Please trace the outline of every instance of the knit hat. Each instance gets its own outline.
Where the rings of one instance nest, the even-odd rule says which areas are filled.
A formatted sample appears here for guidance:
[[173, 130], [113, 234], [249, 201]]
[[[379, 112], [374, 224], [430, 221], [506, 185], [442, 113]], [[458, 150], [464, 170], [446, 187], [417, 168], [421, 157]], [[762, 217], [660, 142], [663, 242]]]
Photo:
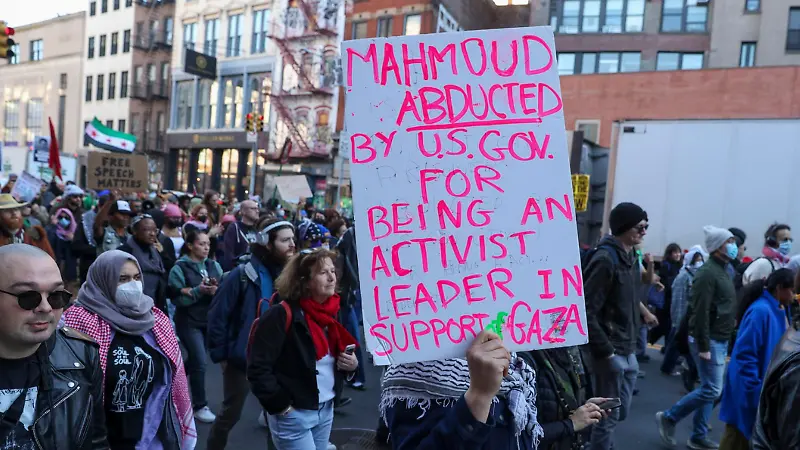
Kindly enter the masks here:
[[64, 197], [79, 196], [83, 196], [84, 192], [81, 188], [76, 185], [72, 184], [73, 185], [68, 185], [64, 191]]
[[733, 235], [729, 230], [709, 225], [704, 227], [705, 241], [705, 245], [708, 252], [712, 253], [724, 246], [727, 240], [733, 237]]
[[639, 206], [633, 203], [627, 202], [623, 202], [614, 207], [610, 212], [609, 219], [610, 230], [613, 236], [619, 236], [638, 225], [643, 220], [648, 220], [647, 213]]
[[180, 218], [184, 217], [182, 212], [178, 206], [174, 204], [168, 204], [164, 209], [164, 216], [168, 218]]

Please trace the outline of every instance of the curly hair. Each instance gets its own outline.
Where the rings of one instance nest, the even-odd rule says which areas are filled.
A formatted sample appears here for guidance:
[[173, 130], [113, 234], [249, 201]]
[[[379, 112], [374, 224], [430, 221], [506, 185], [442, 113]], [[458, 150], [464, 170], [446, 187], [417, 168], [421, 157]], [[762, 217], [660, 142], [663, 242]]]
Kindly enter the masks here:
[[338, 253], [334, 251], [321, 248], [314, 250], [301, 252], [291, 257], [279, 276], [275, 282], [275, 286], [281, 299], [292, 305], [298, 304], [300, 300], [309, 296], [309, 281], [312, 276], [313, 271], [319, 267], [325, 259], [329, 259], [334, 264]]

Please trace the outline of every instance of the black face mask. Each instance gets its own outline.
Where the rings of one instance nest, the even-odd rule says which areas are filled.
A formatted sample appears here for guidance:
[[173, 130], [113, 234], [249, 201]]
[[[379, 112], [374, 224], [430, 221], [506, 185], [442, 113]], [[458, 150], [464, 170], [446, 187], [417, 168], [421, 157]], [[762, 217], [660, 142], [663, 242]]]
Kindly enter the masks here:
[[205, 223], [208, 219], [208, 217], [206, 216], [198, 216], [197, 219], [200, 222]]
[[171, 228], [178, 228], [182, 226], [182, 220], [180, 219], [172, 219], [167, 221], [167, 225]]

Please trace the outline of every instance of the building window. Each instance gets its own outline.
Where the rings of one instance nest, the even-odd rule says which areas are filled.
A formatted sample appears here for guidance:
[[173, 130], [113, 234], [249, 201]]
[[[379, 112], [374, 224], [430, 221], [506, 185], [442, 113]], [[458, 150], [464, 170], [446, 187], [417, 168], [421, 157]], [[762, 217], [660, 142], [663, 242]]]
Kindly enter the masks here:
[[199, 128], [215, 128], [216, 126], [218, 83], [214, 80], [203, 79], [200, 83], [199, 100], [198, 98], [200, 119]]
[[352, 22], [352, 34], [351, 39], [362, 39], [367, 37], [367, 24], [366, 20], [361, 22]]
[[107, 36], [105, 35], [101, 35], [99, 41], [99, 49], [98, 56], [100, 57], [104, 57], [106, 53], [106, 44]]
[[14, 44], [11, 49], [14, 54], [9, 60], [8, 59], [10, 65], [18, 64], [19, 63], [20, 51], [20, 45], [18, 44]]
[[243, 123], [242, 111], [243, 91], [243, 81], [242, 77], [232, 77], [224, 80], [224, 102], [223, 121], [222, 128], [234, 128]]
[[61, 73], [60, 76], [60, 89], [67, 89], [67, 79], [68, 81], [67, 74], [65, 73]]
[[113, 120], [111, 119], [107, 120], [106, 121], [105, 126], [108, 128], [113, 129]]
[[164, 28], [163, 32], [164, 42], [168, 45], [172, 45], [173, 35], [174, 19], [170, 15], [164, 19]]
[[100, 74], [101, 75], [97, 75], [97, 79], [96, 100], [99, 100], [97, 101], [103, 100], [104, 92], [104, 75]]
[[92, 101], [93, 80], [93, 76], [87, 76], [86, 78], [85, 95], [85, 101], [88, 102]]
[[218, 38], [218, 29], [219, 19], [211, 19], [205, 21], [205, 38], [204, 42], [203, 53], [210, 55], [216, 55], [217, 44]]
[[745, 11], [750, 12], [756, 12], [760, 11], [760, 0], [745, 0]]
[[242, 29], [242, 15], [240, 14], [228, 16], [228, 28], [226, 54], [227, 57], [233, 57], [240, 56]]
[[126, 127], [126, 120], [124, 119], [119, 119], [118, 121], [118, 125], [117, 130], [124, 133], [125, 132], [127, 132]]
[[89, 15], [91, 16], [95, 16], [96, 14], [96, 1], [92, 1], [91, 3], [90, 1]]
[[588, 140], [595, 143], [599, 143], [599, 138], [600, 120], [577, 120], [575, 127], [576, 131], [582, 131], [584, 134], [584, 139]]
[[19, 142], [19, 100], [5, 102], [4, 123], [4, 127], [5, 131], [3, 139], [4, 142]]
[[695, 70], [703, 68], [704, 58], [704, 53], [689, 53], [667, 52], [658, 52], [657, 59], [656, 70], [660, 71], [679, 70]]
[[126, 0], [125, 4], [127, 8], [128, 7], [131, 7], [133, 2], [133, 0]]
[[110, 52], [110, 55], [114, 55], [118, 53], [118, 32], [115, 32], [111, 34]]
[[128, 86], [129, 80], [128, 71], [122, 71], [120, 75], [120, 98], [127, 98], [128, 96]]
[[392, 17], [390, 16], [388, 17], [384, 17], [378, 18], [377, 27], [377, 37], [392, 37]]
[[95, 48], [95, 37], [90, 37], [88, 38], [87, 59], [91, 59], [94, 58]]
[[30, 41], [30, 61], [38, 61], [42, 60], [43, 56], [43, 42], [42, 38], [37, 40]]
[[123, 53], [127, 53], [130, 51], [131, 37], [131, 30], [124, 30], [123, 35]]
[[570, 75], [575, 74], [576, 60], [576, 53], [559, 53], [557, 57], [559, 75]]
[[165, 129], [164, 113], [160, 111], [156, 113], [155, 138], [155, 150], [161, 150], [163, 142], [162, 142]]
[[757, 43], [755, 42], [742, 42], [741, 45], [739, 67], [755, 67], [755, 62]]
[[108, 87], [108, 94], [107, 98], [110, 99], [114, 99], [116, 94], [116, 73], [110, 73], [109, 75], [108, 82], [109, 80]]
[[661, 32], [705, 32], [707, 29], [708, 9], [707, 5], [698, 4], [695, 0], [664, 0], [662, 14]]
[[148, 33], [147, 37], [148, 39], [147, 44], [152, 46], [155, 41], [158, 33], [159, 24], [159, 20], [150, 20], [148, 26]]
[[108, 0], [101, 0], [101, 13], [107, 13], [108, 11]]
[[188, 182], [190, 150], [186, 149], [181, 149], [177, 151], [176, 164], [176, 180], [175, 188], [180, 191], [186, 192], [189, 188]]
[[195, 35], [196, 27], [196, 23], [184, 23], [183, 26], [183, 40], [185, 47], [190, 49], [194, 49], [195, 41], [196, 37]]
[[268, 37], [268, 33], [270, 21], [270, 10], [260, 10], [254, 12], [253, 32], [251, 48], [251, 54], [264, 53], [266, 52]]
[[791, 50], [793, 51], [800, 50], [800, 7], [792, 7], [789, 11], [788, 29], [787, 33], [786, 50]]
[[131, 124], [130, 128], [129, 133], [138, 136], [140, 130], [139, 115], [138, 113], [134, 113], [132, 114], [131, 115]]
[[585, 53], [558, 53], [558, 65], [559, 75], [604, 73], [633, 72], [639, 72], [641, 69], [641, 53], [637, 52], [602, 52], [598, 53], [590, 52]]
[[405, 16], [404, 25], [404, 35], [417, 35], [421, 34], [421, 14], [414, 14]]
[[36, 99], [29, 99], [27, 104], [26, 121], [26, 125], [27, 133], [26, 142], [33, 142], [35, 136], [42, 136], [43, 114], [43, 104], [42, 99], [38, 98]]
[[113, 0], [113, 9], [115, 10], [119, 10], [120, 8], [120, 0]]
[[553, 8], [550, 24], [559, 33], [569, 34], [602, 32], [603, 33], [642, 32], [643, 28], [644, 18], [645, 0], [565, 0], [560, 5]]
[[193, 85], [193, 81], [182, 81], [177, 83], [177, 100], [178, 98], [177, 112], [175, 128], [182, 129], [191, 128], [192, 124]]
[[260, 114], [264, 116], [264, 122], [268, 124], [269, 118], [269, 97], [271, 90], [271, 79], [270, 74], [257, 74], [250, 79], [249, 111], [255, 114]]

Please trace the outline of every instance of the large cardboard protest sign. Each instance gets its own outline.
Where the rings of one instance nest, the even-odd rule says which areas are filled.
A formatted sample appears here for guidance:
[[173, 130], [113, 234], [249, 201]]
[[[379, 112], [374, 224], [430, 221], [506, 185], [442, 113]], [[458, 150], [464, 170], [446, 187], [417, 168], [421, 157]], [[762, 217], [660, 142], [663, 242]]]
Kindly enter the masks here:
[[379, 364], [400, 363], [463, 356], [474, 337], [484, 328], [499, 332], [510, 350], [525, 350], [587, 343], [582, 280], [563, 112], [553, 35], [550, 27], [543, 27], [344, 41], [346, 105], [345, 143], [349, 146], [358, 246], [359, 271], [367, 345]]
[[17, 179], [11, 192], [11, 195], [18, 201], [26, 203], [33, 201], [42, 191], [44, 185], [43, 181], [37, 178], [26, 171], [24, 171]]
[[99, 152], [89, 152], [87, 172], [87, 184], [90, 189], [99, 190], [118, 190], [122, 192], [141, 192], [148, 189], [149, 169], [146, 155]]

